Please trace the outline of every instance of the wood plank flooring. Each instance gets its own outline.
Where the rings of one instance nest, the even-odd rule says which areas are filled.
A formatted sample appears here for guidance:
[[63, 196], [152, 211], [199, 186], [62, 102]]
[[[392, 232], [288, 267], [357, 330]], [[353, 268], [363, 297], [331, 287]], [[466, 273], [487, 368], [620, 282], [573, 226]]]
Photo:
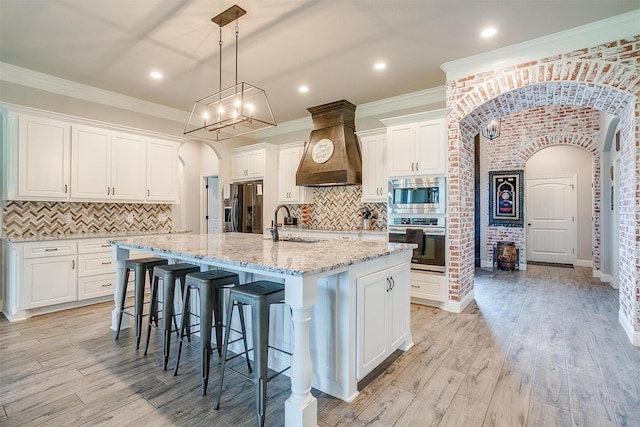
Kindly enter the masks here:
[[[348, 426], [439, 426], [453, 427], [520, 426], [640, 426], [640, 350], [629, 343], [618, 322], [618, 292], [591, 277], [591, 269], [530, 266], [526, 272], [476, 271], [475, 300], [461, 315], [425, 306], [411, 305], [412, 330], [415, 346], [407, 353], [397, 352], [359, 385], [360, 395], [351, 405], [316, 391], [319, 427]], [[15, 324], [0, 318], [0, 426], [154, 425], [159, 426], [255, 426], [253, 386], [236, 375], [226, 374], [221, 409], [212, 410], [219, 377], [218, 356], [213, 356], [208, 396], [200, 396], [199, 363], [197, 352], [186, 347], [178, 376], [160, 370], [160, 335], [153, 333], [149, 356], [135, 350], [130, 330], [124, 331], [116, 342], [109, 328], [112, 302], [37, 317]], [[267, 426], [284, 426], [284, 403], [289, 394], [289, 379], [281, 375], [268, 384]]]

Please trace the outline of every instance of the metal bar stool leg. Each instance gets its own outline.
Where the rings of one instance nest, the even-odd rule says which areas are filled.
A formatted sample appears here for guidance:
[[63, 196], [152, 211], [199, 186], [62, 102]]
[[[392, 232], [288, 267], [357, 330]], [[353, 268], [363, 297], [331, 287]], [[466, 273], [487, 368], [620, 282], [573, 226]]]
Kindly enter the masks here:
[[153, 313], [157, 311], [158, 297], [158, 283], [159, 279], [156, 275], [153, 280], [152, 285], [152, 290], [150, 307], [150, 311], [148, 319], [147, 331], [144, 355], [147, 355], [152, 327], [152, 322], [154, 317]]
[[135, 329], [136, 339], [136, 349], [139, 349], [139, 345], [141, 337], [141, 332], [143, 312], [145, 285], [146, 268], [141, 265], [136, 265], [135, 270], [134, 302]]
[[[214, 404], [214, 409], [218, 410], [220, 405], [221, 395], [223, 386], [223, 382], [227, 358], [228, 346], [233, 306], [234, 308], [234, 302], [232, 298], [229, 298], [227, 305], [226, 327], [224, 337], [224, 341], [222, 353], [222, 365], [220, 369], [220, 377], [218, 391]], [[247, 349], [246, 344], [246, 338], [245, 341], [245, 349]], [[240, 305], [238, 309], [241, 309]]]
[[262, 304], [256, 304], [252, 306], [252, 328], [255, 372], [253, 381], [255, 386], [256, 412], [257, 420], [260, 427], [264, 426], [265, 418], [267, 373], [268, 359], [269, 312], [270, 306]]

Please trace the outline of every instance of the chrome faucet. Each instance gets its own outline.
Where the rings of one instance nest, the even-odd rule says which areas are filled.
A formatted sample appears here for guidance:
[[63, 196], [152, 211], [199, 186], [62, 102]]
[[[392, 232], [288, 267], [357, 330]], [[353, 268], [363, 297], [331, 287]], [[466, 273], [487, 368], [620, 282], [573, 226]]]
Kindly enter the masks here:
[[272, 222], [272, 226], [270, 229], [273, 241], [278, 241], [279, 239], [278, 229], [277, 218], [278, 212], [280, 208], [284, 208], [286, 211], [288, 221], [291, 222], [291, 217], [290, 212], [287, 206], [283, 205], [278, 205], [275, 210], [274, 216], [274, 220]]

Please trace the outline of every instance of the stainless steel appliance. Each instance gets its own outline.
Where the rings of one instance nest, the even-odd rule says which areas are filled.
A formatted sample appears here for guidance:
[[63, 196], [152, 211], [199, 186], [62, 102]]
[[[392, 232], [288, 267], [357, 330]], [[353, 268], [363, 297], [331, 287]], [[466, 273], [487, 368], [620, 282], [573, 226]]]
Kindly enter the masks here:
[[252, 181], [254, 182], [233, 183], [223, 190], [224, 202], [224, 232], [238, 232], [262, 234], [263, 189], [263, 185], [262, 181]]
[[445, 177], [421, 177], [419, 178], [406, 178], [390, 179], [388, 186], [388, 212], [399, 214], [445, 214]]
[[410, 243], [414, 243], [418, 244], [418, 249], [414, 250], [411, 262], [411, 269], [416, 271], [445, 273], [445, 218], [442, 216], [430, 216], [420, 215], [412, 216], [390, 215], [388, 221], [388, 234], [389, 242]]

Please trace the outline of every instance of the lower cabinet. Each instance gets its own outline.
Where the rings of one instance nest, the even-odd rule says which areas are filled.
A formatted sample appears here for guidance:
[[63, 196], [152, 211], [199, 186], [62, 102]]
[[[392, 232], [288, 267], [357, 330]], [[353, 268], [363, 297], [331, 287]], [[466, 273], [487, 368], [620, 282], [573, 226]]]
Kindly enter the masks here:
[[409, 333], [409, 266], [405, 264], [386, 269], [357, 279], [357, 317], [358, 325], [357, 378], [361, 379], [375, 368], [404, 342]]
[[77, 271], [76, 266], [76, 255], [67, 255], [65, 256], [54, 256], [39, 258], [25, 259], [24, 264], [24, 308], [29, 309], [74, 301], [77, 299], [76, 280]]

